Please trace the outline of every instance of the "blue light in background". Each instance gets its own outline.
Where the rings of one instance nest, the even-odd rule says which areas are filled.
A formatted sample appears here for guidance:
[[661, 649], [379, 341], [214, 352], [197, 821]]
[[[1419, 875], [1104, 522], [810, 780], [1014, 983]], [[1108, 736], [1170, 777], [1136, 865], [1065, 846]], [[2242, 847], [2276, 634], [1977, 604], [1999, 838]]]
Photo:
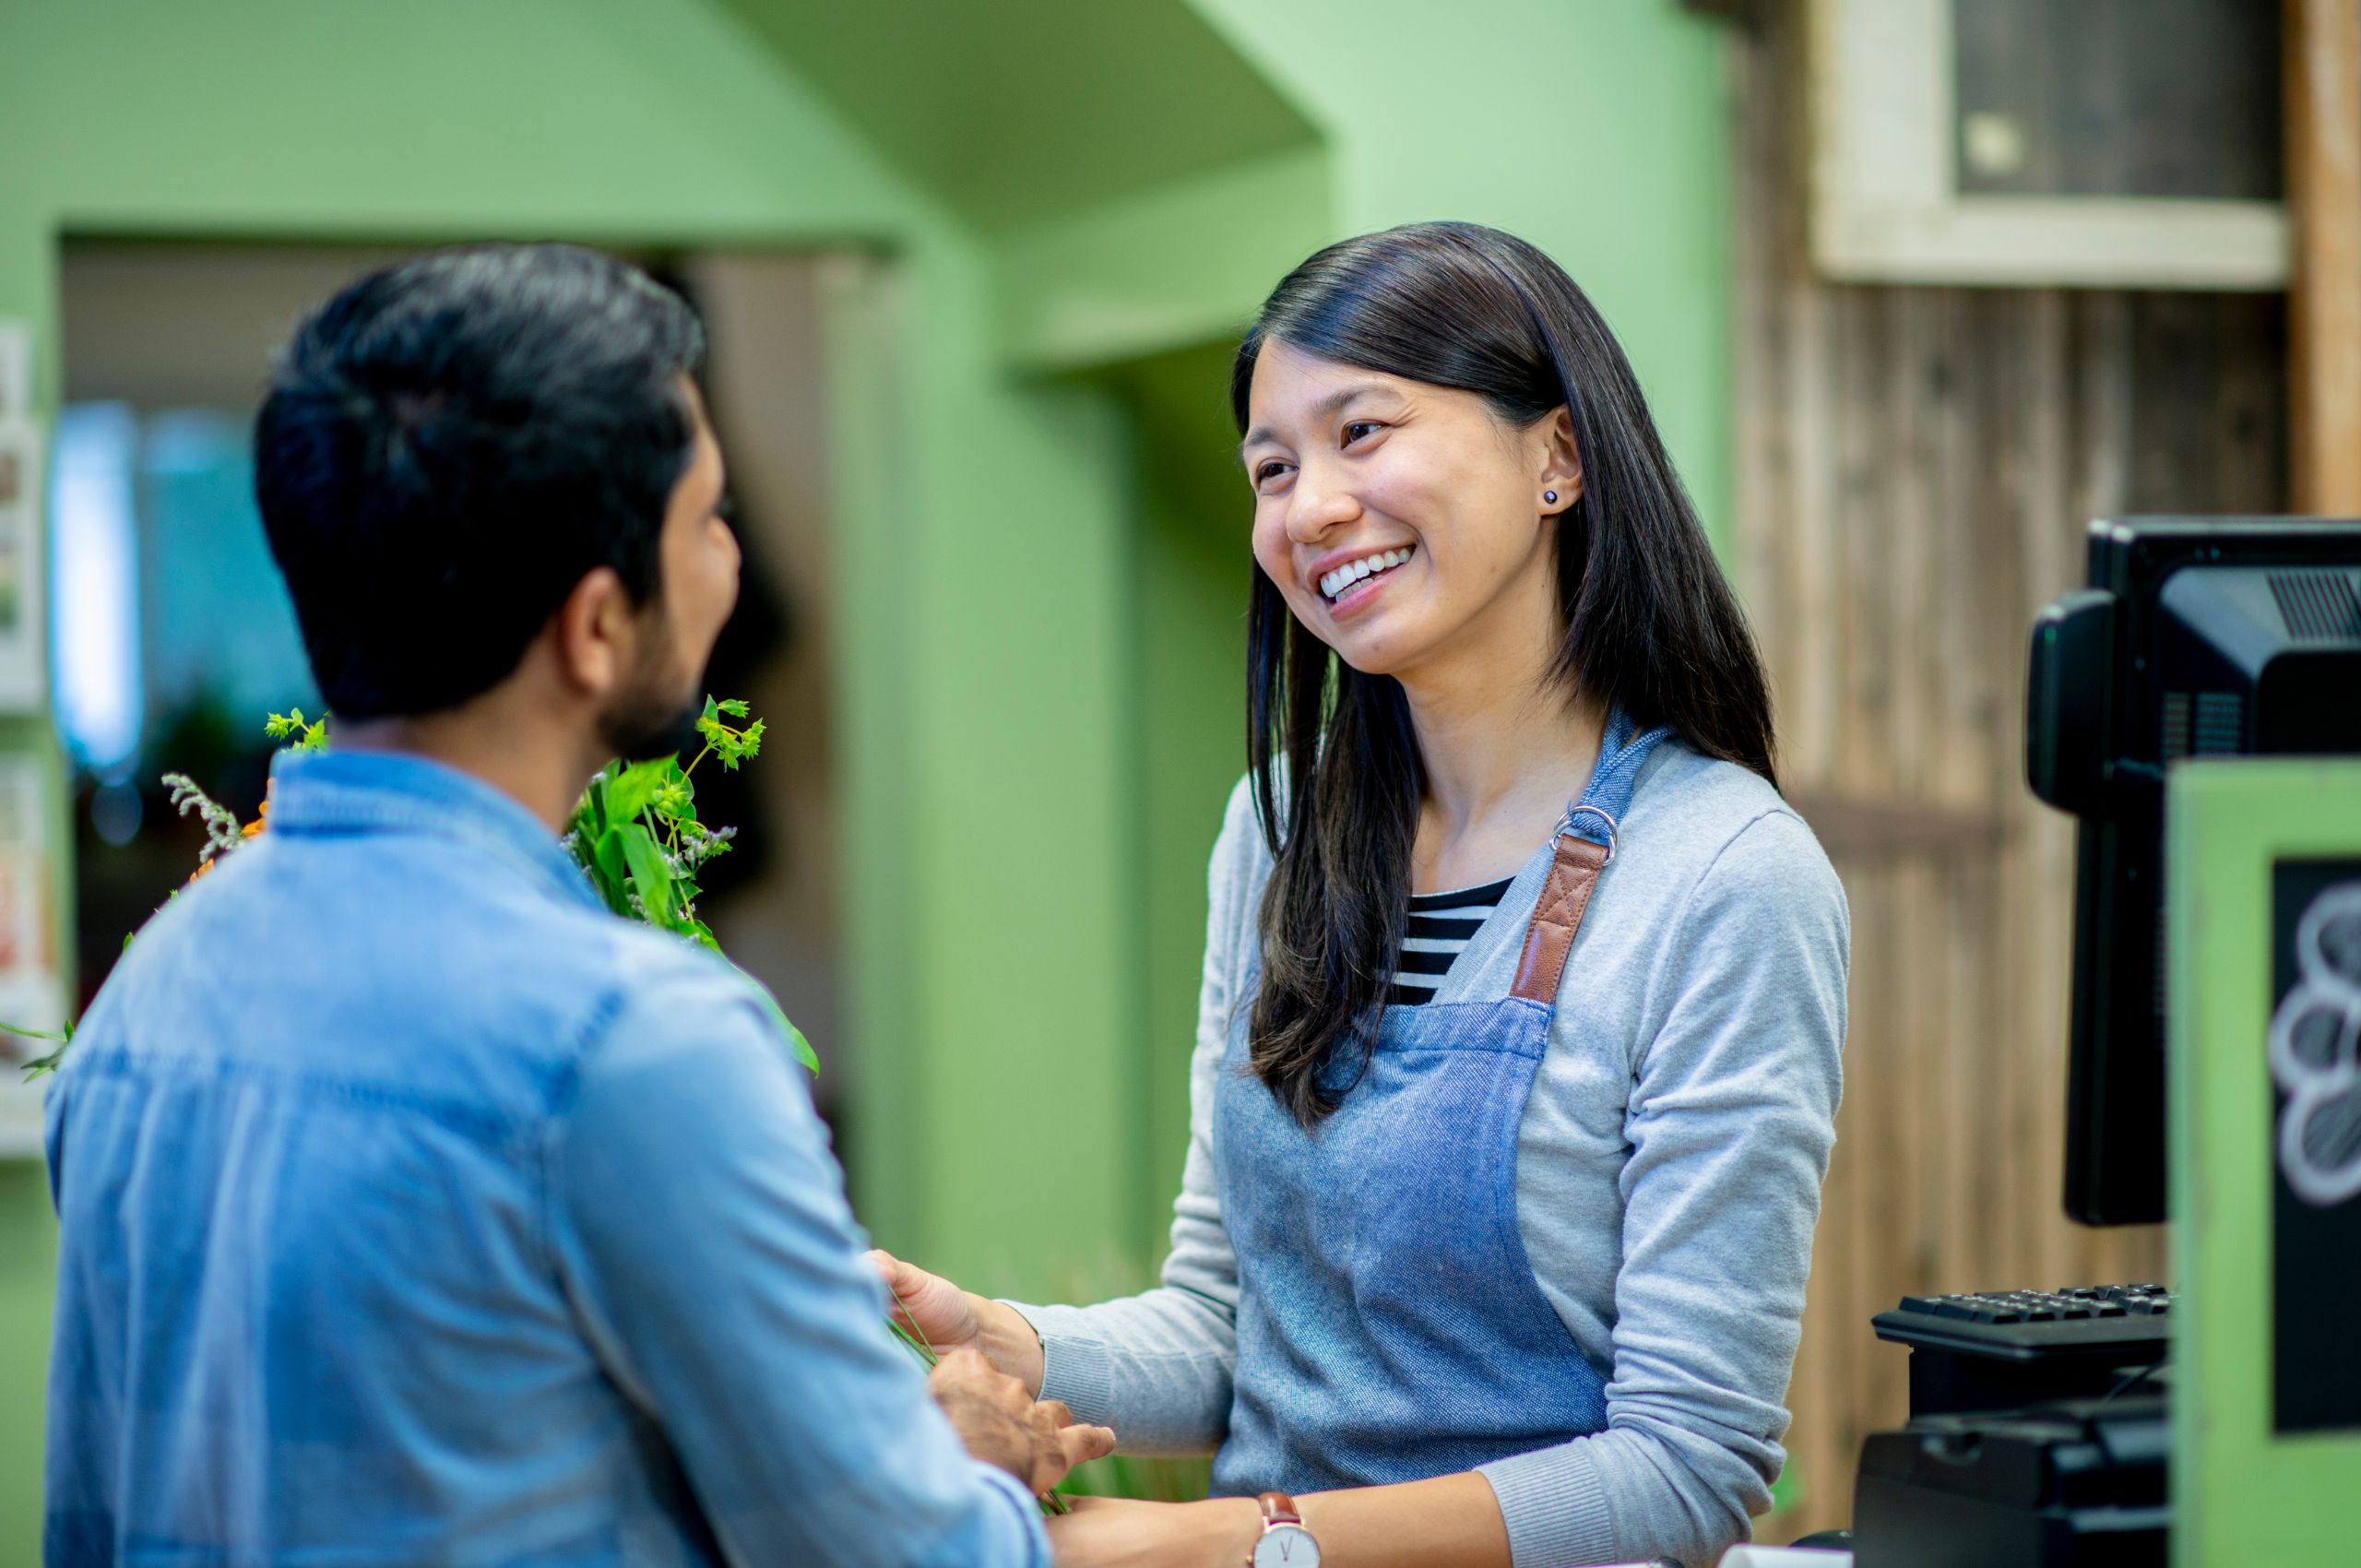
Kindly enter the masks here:
[[135, 483], [138, 422], [129, 405], [107, 403], [67, 407], [58, 417], [53, 452], [51, 536], [53, 710], [57, 730], [71, 757], [101, 778], [119, 778], [136, 757], [144, 727]]
[[125, 403], [69, 406], [59, 419], [53, 497], [53, 702], [56, 726], [72, 758], [103, 783], [122, 782], [136, 768], [149, 723], [165, 732], [192, 712], [216, 712], [258, 746], [263, 715], [287, 707], [320, 707], [284, 588], [272, 563], [254, 501], [245, 415], [222, 409], [185, 409], [140, 413]]

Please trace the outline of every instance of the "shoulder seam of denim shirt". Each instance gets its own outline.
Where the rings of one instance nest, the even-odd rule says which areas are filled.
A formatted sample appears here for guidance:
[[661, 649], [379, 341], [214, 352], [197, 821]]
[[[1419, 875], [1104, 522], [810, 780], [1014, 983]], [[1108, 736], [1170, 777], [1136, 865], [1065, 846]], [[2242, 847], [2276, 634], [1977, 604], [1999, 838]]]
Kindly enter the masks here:
[[385, 831], [408, 831], [485, 848], [528, 871], [573, 903], [599, 910], [605, 908], [549, 826], [515, 798], [486, 781], [438, 761], [410, 754], [331, 751], [311, 754], [281, 753], [273, 762], [271, 831], [299, 837], [341, 837]]

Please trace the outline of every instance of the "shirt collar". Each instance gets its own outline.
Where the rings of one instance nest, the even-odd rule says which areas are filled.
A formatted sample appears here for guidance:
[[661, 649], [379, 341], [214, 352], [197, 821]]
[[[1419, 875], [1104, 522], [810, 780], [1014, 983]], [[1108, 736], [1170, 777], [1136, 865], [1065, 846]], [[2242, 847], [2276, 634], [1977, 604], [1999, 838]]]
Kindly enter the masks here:
[[491, 851], [528, 872], [562, 896], [596, 908], [605, 908], [575, 861], [540, 819], [515, 798], [473, 775], [416, 754], [383, 751], [280, 753], [272, 759], [268, 829], [273, 835], [315, 836], [395, 831], [434, 834]]

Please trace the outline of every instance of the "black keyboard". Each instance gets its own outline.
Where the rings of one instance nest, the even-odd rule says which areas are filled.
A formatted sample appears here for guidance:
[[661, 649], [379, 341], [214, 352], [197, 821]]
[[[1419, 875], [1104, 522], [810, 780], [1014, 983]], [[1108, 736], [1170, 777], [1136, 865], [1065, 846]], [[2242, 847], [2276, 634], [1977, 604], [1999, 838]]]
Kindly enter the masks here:
[[1876, 1315], [1871, 1324], [1880, 1338], [1913, 1346], [2011, 1360], [2103, 1358], [2118, 1365], [2163, 1360], [2168, 1353], [2173, 1294], [2162, 1285], [2142, 1283], [2044, 1290], [2006, 1290], [1904, 1297], [1898, 1309]]

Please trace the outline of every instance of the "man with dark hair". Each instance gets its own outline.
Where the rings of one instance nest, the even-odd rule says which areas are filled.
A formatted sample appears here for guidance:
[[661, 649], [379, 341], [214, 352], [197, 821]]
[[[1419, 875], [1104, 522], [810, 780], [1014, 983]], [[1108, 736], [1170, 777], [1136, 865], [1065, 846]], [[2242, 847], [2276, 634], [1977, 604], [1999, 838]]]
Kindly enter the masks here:
[[587, 778], [609, 758], [668, 755], [693, 732], [705, 662], [736, 597], [738, 550], [721, 514], [723, 462], [694, 383], [702, 329], [680, 300], [611, 258], [562, 245], [440, 252], [362, 279], [298, 327], [256, 424], [256, 492], [317, 680], [337, 716], [333, 749], [275, 766], [270, 829], [148, 926], [93, 1004], [47, 1103], [50, 1170], [62, 1231], [48, 1428], [46, 1551], [49, 1562], [1042, 1563], [1047, 1554], [1031, 1495], [1112, 1444], [966, 1354], [923, 1381], [884, 1333], [882, 1298], [798, 1065], [750, 984], [709, 953], [605, 912], [557, 842]]

